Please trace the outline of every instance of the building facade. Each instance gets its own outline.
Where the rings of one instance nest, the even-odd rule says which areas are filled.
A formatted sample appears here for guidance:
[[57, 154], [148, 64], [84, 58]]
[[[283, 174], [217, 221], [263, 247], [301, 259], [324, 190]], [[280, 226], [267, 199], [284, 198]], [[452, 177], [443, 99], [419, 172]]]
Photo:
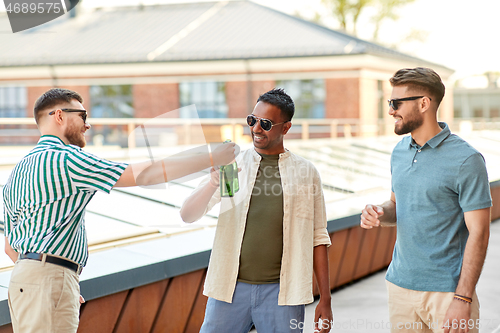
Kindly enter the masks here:
[[[113, 8], [81, 12], [75, 17], [63, 17], [40, 27], [12, 35], [0, 35], [0, 42], [3, 46], [0, 56], [0, 117], [31, 117], [33, 104], [40, 94], [52, 87], [65, 87], [80, 92], [85, 100], [85, 106], [93, 118], [150, 118], [162, 115], [174, 118], [243, 118], [250, 113], [259, 95], [275, 87], [284, 87], [296, 101], [296, 118], [329, 119], [355, 119], [367, 122], [388, 119], [386, 102], [391, 92], [388, 80], [396, 70], [405, 67], [425, 66], [434, 68], [446, 83], [453, 70], [284, 14], [249, 1], [223, 1], [208, 3]], [[453, 117], [452, 98], [445, 98], [440, 111], [442, 119], [449, 120]], [[181, 108], [192, 104], [196, 106], [197, 114]], [[0, 25], [6, 24], [8, 18], [0, 15]]]

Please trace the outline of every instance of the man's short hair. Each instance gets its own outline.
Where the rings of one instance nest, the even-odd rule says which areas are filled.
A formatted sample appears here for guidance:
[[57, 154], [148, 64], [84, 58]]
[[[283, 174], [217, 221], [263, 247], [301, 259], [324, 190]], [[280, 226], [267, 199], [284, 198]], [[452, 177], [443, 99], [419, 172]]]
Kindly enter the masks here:
[[433, 70], [429, 68], [419, 67], [414, 68], [406, 68], [398, 70], [390, 80], [389, 80], [392, 86], [407, 86], [407, 89], [414, 91], [421, 92], [431, 95], [432, 100], [436, 101], [439, 106], [445, 94], [445, 87], [439, 75]]
[[257, 102], [264, 102], [275, 106], [280, 109], [285, 121], [291, 121], [293, 117], [295, 109], [294, 103], [291, 97], [281, 88], [275, 88], [259, 96]]
[[38, 124], [41, 115], [41, 111], [47, 110], [63, 103], [71, 103], [73, 99], [83, 104], [83, 99], [80, 94], [74, 91], [66, 89], [58, 88], [52, 88], [40, 96], [36, 101], [34, 105], [34, 115], [36, 123]]

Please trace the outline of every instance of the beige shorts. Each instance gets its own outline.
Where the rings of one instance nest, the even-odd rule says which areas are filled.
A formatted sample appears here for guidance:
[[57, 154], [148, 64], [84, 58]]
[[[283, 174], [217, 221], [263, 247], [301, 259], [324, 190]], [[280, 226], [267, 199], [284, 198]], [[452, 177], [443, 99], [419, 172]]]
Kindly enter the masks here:
[[56, 265], [39, 261], [26, 259], [17, 261], [11, 275], [8, 294], [8, 299], [13, 329], [15, 333], [30, 333], [34, 332], [67, 333], [76, 332], [78, 327], [80, 306], [79, 299], [80, 292], [78, 275], [69, 269]]
[[[391, 324], [391, 333], [411, 333], [415, 332], [422, 333], [440, 333], [444, 332], [443, 326], [446, 313], [453, 299], [454, 293], [450, 292], [428, 292], [411, 290], [400, 287], [386, 280], [388, 295], [389, 313]], [[471, 311], [471, 320], [461, 325], [468, 325], [469, 333], [477, 333], [479, 325], [479, 304], [476, 293], [474, 293]], [[447, 323], [451, 328], [453, 324], [458, 325], [461, 323], [450, 323]]]

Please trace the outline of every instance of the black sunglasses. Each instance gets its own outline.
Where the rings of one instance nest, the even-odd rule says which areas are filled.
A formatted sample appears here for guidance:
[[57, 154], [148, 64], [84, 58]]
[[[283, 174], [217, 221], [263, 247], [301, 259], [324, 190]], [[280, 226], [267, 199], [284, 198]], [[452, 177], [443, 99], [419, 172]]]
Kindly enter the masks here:
[[247, 121], [248, 126], [253, 127], [259, 119], [261, 128], [266, 131], [270, 131], [272, 128], [274, 126], [282, 124], [289, 122], [290, 121], [280, 122], [282, 123], [273, 124], [272, 121], [264, 118], [259, 118], [253, 115], [248, 115], [246, 119]]
[[[389, 107], [393, 109], [395, 111], [398, 109], [401, 102], [406, 101], [414, 100], [425, 97], [426, 96], [412, 96], [414, 97], [409, 97], [397, 99], [392, 99], [388, 100]], [[430, 97], [429, 100], [432, 100]]]
[[[66, 112], [79, 112], [84, 114], [81, 116], [85, 124], [86, 122], [87, 124], [87, 111], [84, 109], [74, 109], [64, 108], [59, 110]], [[53, 115], [58, 110], [54, 110], [50, 112], [49, 111], [49, 115]]]

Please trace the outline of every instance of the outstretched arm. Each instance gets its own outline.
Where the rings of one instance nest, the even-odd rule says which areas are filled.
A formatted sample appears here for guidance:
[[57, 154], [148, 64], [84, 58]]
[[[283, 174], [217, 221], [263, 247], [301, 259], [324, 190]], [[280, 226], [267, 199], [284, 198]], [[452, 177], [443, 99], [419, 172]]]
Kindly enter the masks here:
[[209, 154], [208, 146], [197, 147], [161, 160], [153, 163], [149, 162], [138, 163], [129, 165], [116, 183], [114, 187], [126, 187], [142, 185], [144, 186], [158, 184], [174, 180], [185, 176], [208, 168], [212, 165], [226, 165], [233, 161], [239, 152], [239, 147], [233, 143], [221, 144]]

